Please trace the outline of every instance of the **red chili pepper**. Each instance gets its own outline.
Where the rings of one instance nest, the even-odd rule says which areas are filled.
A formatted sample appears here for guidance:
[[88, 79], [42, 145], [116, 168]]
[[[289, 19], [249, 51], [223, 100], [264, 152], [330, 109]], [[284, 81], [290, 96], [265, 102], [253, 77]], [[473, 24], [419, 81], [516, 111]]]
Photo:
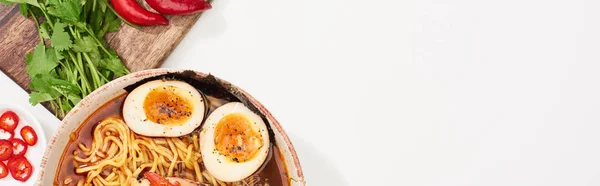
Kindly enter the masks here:
[[213, 7], [209, 3], [203, 0], [146, 0], [149, 6], [161, 14], [172, 15], [190, 14], [205, 10], [211, 9]]
[[164, 17], [162, 15], [151, 12], [145, 9], [141, 6], [134, 0], [111, 0], [112, 5], [113, 5], [116, 12], [120, 15], [126, 20], [133, 24], [143, 26], [164, 25], [168, 25], [168, 20]]

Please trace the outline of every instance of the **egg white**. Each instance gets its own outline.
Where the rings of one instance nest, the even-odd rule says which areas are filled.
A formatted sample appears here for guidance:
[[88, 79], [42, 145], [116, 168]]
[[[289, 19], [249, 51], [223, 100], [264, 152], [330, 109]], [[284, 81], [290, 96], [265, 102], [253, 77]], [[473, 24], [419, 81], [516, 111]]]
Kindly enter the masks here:
[[[268, 131], [266, 126], [261, 117], [254, 113], [241, 103], [237, 102], [231, 102], [219, 107], [208, 116], [202, 128], [199, 141], [203, 162], [209, 173], [219, 180], [227, 182], [233, 182], [241, 180], [251, 175], [258, 170], [265, 161], [268, 154], [270, 142]], [[253, 128], [258, 129], [263, 141], [263, 145], [259, 149], [256, 155], [250, 159], [244, 162], [239, 162], [231, 161], [225, 156], [221, 154], [216, 150], [214, 136], [215, 128], [221, 119], [225, 116], [232, 113], [243, 114], [247, 120], [248, 119]]]
[[[123, 107], [123, 116], [126, 123], [133, 132], [141, 135], [153, 137], [177, 137], [189, 134], [198, 127], [200, 126], [204, 118], [205, 110], [204, 98], [202, 96], [196, 89], [187, 83], [181, 81], [171, 80], [156, 80], [145, 83], [131, 91], [125, 100]], [[160, 124], [154, 122], [147, 118], [144, 108], [144, 102], [148, 94], [155, 88], [163, 86], [171, 86], [176, 87], [174, 92], [181, 97], [186, 99], [188, 104], [193, 106], [190, 117], [186, 122], [176, 126]]]

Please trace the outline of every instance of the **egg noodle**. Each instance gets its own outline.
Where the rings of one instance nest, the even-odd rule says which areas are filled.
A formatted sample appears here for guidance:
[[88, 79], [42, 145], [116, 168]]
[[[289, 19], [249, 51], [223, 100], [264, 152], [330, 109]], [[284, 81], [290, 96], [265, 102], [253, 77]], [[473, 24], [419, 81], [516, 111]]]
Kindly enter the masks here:
[[[76, 185], [129, 185], [135, 182], [145, 170], [156, 173], [166, 177], [179, 177], [211, 185], [246, 185], [252, 182], [253, 177], [237, 183], [225, 183], [214, 178], [206, 171], [202, 170], [201, 161], [202, 163], [198, 140], [198, 133], [194, 132], [193, 134], [181, 137], [169, 138], [152, 138], [135, 135], [122, 120], [117, 118], [107, 118], [100, 122], [93, 130], [93, 138], [91, 148], [81, 143], [78, 144], [79, 149], [74, 151], [74, 158], [73, 158], [76, 174], [85, 175], [84, 179], [78, 181]], [[67, 186], [72, 180], [68, 178], [64, 181]]]

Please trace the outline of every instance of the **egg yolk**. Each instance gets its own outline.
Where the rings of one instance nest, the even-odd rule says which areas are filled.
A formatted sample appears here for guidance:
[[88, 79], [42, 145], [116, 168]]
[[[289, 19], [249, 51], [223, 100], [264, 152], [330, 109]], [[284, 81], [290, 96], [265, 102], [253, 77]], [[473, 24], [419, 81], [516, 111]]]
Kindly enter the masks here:
[[191, 116], [192, 111], [193, 107], [186, 99], [177, 94], [178, 88], [174, 86], [163, 86], [152, 89], [146, 96], [143, 107], [146, 115], [147, 119], [155, 123], [167, 125], [179, 125], [186, 122]]
[[262, 147], [263, 141], [260, 131], [251, 125], [250, 121], [242, 114], [234, 113], [223, 116], [217, 124], [215, 128], [214, 135], [216, 150], [222, 155], [227, 157], [234, 162], [244, 162], [253, 158]]

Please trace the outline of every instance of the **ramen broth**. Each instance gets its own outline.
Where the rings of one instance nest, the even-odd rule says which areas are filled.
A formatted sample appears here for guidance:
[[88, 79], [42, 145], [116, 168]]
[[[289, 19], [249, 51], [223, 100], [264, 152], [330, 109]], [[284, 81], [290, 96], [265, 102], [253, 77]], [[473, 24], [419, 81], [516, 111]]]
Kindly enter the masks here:
[[[81, 143], [87, 146], [91, 146], [93, 130], [98, 123], [103, 120], [110, 117], [116, 117], [122, 119], [122, 107], [127, 94], [123, 94], [106, 103], [88, 117], [78, 129], [70, 134], [70, 139], [66, 148], [61, 157], [60, 163], [57, 169], [57, 175], [54, 180], [54, 185], [76, 185], [78, 181], [85, 178], [85, 175], [76, 173], [74, 163], [73, 156], [74, 152], [79, 150], [78, 144]], [[272, 143], [267, 158], [263, 164], [252, 176], [259, 179], [256, 185], [262, 185], [267, 183], [271, 186], [276, 186], [280, 185], [285, 186], [289, 185], [289, 178], [286, 171], [286, 167], [281, 154], [277, 146]], [[218, 107], [230, 101], [210, 95], [206, 95], [206, 97], [209, 101], [208, 114]], [[202, 167], [202, 171], [207, 171], [203, 166]], [[71, 181], [64, 181], [68, 179]]]

